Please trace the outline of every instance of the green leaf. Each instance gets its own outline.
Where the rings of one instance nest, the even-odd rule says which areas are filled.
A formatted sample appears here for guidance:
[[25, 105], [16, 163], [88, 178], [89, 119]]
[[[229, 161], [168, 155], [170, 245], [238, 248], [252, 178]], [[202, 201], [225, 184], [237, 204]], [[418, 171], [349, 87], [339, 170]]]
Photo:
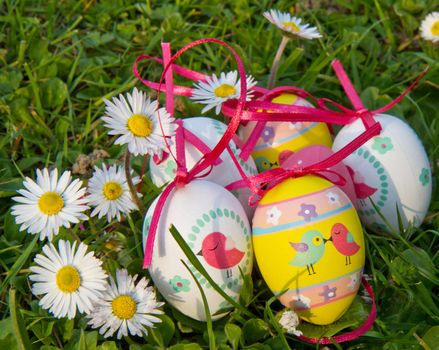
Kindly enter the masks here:
[[304, 336], [314, 338], [330, 337], [345, 329], [349, 327], [358, 327], [368, 316], [368, 312], [364, 306], [364, 303], [361, 298], [357, 296], [352, 304], [346, 313], [342, 317], [342, 318], [331, 324], [327, 325], [316, 325], [305, 322], [303, 322], [296, 328], [301, 331], [302, 331]]
[[17, 350], [19, 349], [18, 344], [15, 338], [13, 327], [12, 319], [10, 318], [6, 318], [2, 320], [0, 320], [0, 349]]
[[154, 343], [162, 347], [168, 346], [174, 335], [175, 331], [175, 327], [174, 323], [171, 318], [165, 315], [158, 315], [157, 317], [163, 321], [159, 323], [156, 323], [154, 328], [149, 329], [148, 333], [147, 338], [151, 343]]
[[79, 340], [76, 344], [75, 349], [78, 350], [87, 350], [87, 346], [85, 333], [83, 329], [81, 329], [80, 334]]
[[189, 343], [185, 344], [179, 344], [169, 347], [168, 350], [202, 350], [202, 347], [199, 345], [195, 343]]
[[429, 329], [425, 334], [422, 339], [431, 349], [432, 350], [438, 350], [439, 348], [439, 326], [434, 326]]
[[37, 241], [39, 236], [35, 235], [32, 240], [27, 247], [19, 257], [9, 271], [1, 286], [1, 290], [2, 289], [8, 284], [11, 279], [11, 278], [15, 277], [18, 272], [22, 267], [27, 260], [31, 253]]
[[16, 241], [21, 242], [25, 236], [26, 235], [26, 231], [19, 231], [19, 227], [16, 223], [15, 225], [15, 220], [9, 210], [5, 215], [4, 218], [4, 234], [7, 240], [10, 242]]
[[67, 86], [61, 79], [57, 78], [52, 78], [40, 85], [40, 92], [41, 96], [40, 96], [43, 107], [49, 109], [53, 109], [58, 107], [62, 105], [66, 99], [68, 95], [68, 91]]
[[234, 324], [229, 323], [225, 325], [224, 330], [225, 333], [228, 341], [231, 345], [234, 350], [238, 348], [242, 332], [240, 327]]
[[0, 72], [0, 96], [6, 95], [18, 89], [23, 78], [23, 76], [21, 72], [15, 69], [2, 68]]
[[74, 321], [73, 319], [69, 320], [70, 319], [65, 318], [58, 323], [59, 327], [61, 330], [61, 332], [63, 340], [64, 341], [66, 342], [70, 340], [73, 334], [74, 325]]
[[49, 41], [46, 39], [35, 39], [30, 42], [28, 53], [29, 53], [29, 57], [36, 63], [38, 64], [42, 61], [50, 56], [49, 49], [48, 51]]
[[[98, 350], [118, 350], [117, 344], [113, 341], [106, 341], [100, 345], [95, 348]], [[142, 347], [142, 349], [144, 349], [146, 350], [147, 348]], [[131, 345], [130, 348], [131, 350]]]
[[246, 321], [242, 329], [243, 334], [246, 344], [252, 344], [261, 340], [267, 337], [269, 333], [269, 328], [267, 324], [263, 320], [258, 318], [254, 318]]
[[21, 313], [16, 302], [16, 288], [11, 288], [9, 292], [9, 306], [15, 339], [17, 343], [20, 350], [26, 350], [31, 349], [31, 343], [27, 332], [24, 323]]
[[96, 348], [98, 336], [98, 332], [96, 331], [91, 331], [86, 333], [86, 346], [87, 350], [95, 350]]
[[415, 266], [419, 270], [420, 274], [424, 276], [425, 278], [439, 286], [439, 278], [437, 277], [438, 273], [437, 269], [435, 265], [427, 252], [421, 248], [414, 247], [411, 249], [407, 249], [400, 254], [401, 258], [405, 260], [408, 265]]

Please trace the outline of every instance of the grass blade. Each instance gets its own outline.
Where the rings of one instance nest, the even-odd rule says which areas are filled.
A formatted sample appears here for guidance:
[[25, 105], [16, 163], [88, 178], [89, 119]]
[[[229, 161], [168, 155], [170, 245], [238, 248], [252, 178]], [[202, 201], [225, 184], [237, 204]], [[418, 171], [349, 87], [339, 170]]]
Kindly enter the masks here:
[[19, 350], [27, 350], [31, 349], [31, 343], [27, 332], [24, 323], [22, 316], [16, 302], [16, 289], [11, 287], [9, 294], [9, 306], [13, 328], [14, 333]]
[[11, 279], [17, 275], [18, 271], [20, 271], [24, 264], [27, 260], [31, 253], [37, 241], [39, 236], [35, 235], [32, 241], [20, 256], [9, 271], [6, 277], [1, 286], [1, 290], [2, 289], [8, 284]]
[[214, 331], [213, 333], [212, 319], [207, 299], [201, 285], [200, 284], [195, 276], [186, 263], [182, 260], [180, 260], [189, 272], [190, 273], [198, 288], [200, 292], [202, 299], [206, 317], [207, 329], [209, 341], [209, 348], [210, 350], [214, 350], [216, 349]]

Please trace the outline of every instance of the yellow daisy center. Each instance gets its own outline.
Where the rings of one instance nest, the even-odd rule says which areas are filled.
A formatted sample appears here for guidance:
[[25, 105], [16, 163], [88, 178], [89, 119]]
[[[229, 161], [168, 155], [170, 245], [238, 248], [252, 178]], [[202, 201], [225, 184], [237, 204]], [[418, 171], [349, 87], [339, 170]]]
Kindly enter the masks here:
[[292, 22], [283, 22], [283, 26], [287, 29], [291, 30], [295, 32], [300, 32], [300, 28], [298, 27], [296, 23]]
[[64, 206], [64, 201], [59, 193], [55, 192], [47, 192], [42, 195], [38, 201], [38, 206], [41, 212], [47, 215], [54, 215], [60, 212]]
[[431, 28], [431, 33], [436, 36], [439, 36], [439, 20], [434, 22]]
[[235, 87], [228, 84], [222, 84], [214, 90], [214, 94], [218, 97], [224, 98], [234, 94], [236, 93], [236, 89]]
[[116, 241], [111, 239], [107, 241], [106, 241], [104, 245], [106, 249], [114, 251], [118, 248], [118, 245]]
[[106, 199], [111, 200], [115, 200], [119, 198], [122, 194], [123, 193], [123, 189], [121, 185], [116, 182], [110, 181], [105, 184], [103, 189], [103, 193]]
[[112, 310], [114, 315], [120, 319], [127, 320], [132, 319], [135, 314], [137, 310], [137, 306], [136, 303], [133, 298], [127, 295], [123, 295], [116, 297], [112, 302]]
[[150, 135], [152, 131], [152, 123], [150, 119], [144, 115], [140, 114], [133, 114], [128, 120], [128, 128], [135, 136], [142, 137], [146, 137]]
[[57, 272], [56, 277], [56, 283], [58, 287], [62, 292], [69, 293], [75, 292], [80, 286], [81, 282], [81, 278], [79, 273], [75, 267], [67, 265], [69, 266], [64, 266]]

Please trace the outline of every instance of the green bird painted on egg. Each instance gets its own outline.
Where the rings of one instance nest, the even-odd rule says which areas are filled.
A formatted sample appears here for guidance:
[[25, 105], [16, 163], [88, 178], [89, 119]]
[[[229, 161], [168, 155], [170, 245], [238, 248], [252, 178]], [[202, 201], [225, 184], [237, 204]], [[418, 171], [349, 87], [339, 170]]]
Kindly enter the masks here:
[[313, 264], [317, 263], [322, 257], [324, 253], [325, 249], [325, 244], [327, 240], [323, 236], [319, 231], [315, 230], [309, 230], [303, 234], [299, 243], [289, 242], [292, 248], [297, 251], [297, 253], [293, 260], [290, 261], [290, 265], [295, 266], [306, 266], [308, 271], [308, 275], [317, 274], [314, 270]]

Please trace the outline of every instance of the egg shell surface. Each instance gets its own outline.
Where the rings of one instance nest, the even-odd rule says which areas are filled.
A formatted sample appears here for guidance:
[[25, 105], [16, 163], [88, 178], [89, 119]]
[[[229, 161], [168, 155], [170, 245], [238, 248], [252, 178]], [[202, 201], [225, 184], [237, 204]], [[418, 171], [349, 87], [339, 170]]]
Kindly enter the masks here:
[[[252, 155], [259, 170], [262, 171], [279, 167], [285, 157], [309, 145], [318, 144], [330, 147], [332, 146], [332, 138], [326, 123], [310, 122], [272, 122], [268, 121], [255, 145]], [[304, 99], [293, 94], [282, 94], [271, 101], [275, 103], [293, 105], [297, 106], [312, 107], [310, 103]], [[239, 134], [245, 143], [256, 125], [256, 122], [251, 121], [239, 128]]]
[[[183, 119], [183, 127], [194, 134], [212, 150], [224, 134], [227, 128], [225, 124], [212, 118], [202, 117], [195, 117]], [[220, 156], [221, 163], [202, 171], [200, 175], [208, 173], [204, 179], [214, 182], [224, 187], [232, 183], [242, 179], [229, 153], [226, 149]], [[176, 170], [176, 161], [170, 156], [164, 161], [158, 164], [156, 164], [151, 157], [149, 165], [151, 181], [157, 186], [160, 187], [168, 183], [174, 179]], [[257, 168], [251, 156], [245, 161], [239, 157], [240, 150], [232, 139], [229, 144], [230, 148], [245, 174], [249, 176], [257, 174]], [[200, 160], [203, 155], [198, 149], [189, 142], [185, 141], [186, 166], [189, 170]], [[240, 201], [246, 211], [248, 217], [252, 217], [255, 208], [248, 206], [248, 199], [252, 192], [248, 188], [244, 187], [239, 189], [234, 190], [233, 193]], [[175, 155], [175, 144], [171, 149]]]
[[252, 238], [255, 257], [265, 282], [275, 295], [287, 291], [278, 298], [283, 305], [295, 310], [301, 318], [311, 323], [322, 325], [333, 323], [343, 315], [351, 304], [358, 290], [365, 261], [364, 237], [360, 221], [353, 205], [345, 193], [338, 187], [326, 180], [313, 175], [297, 178], [289, 178], [272, 188], [263, 196], [256, 209], [252, 225], [253, 229]]
[[[203, 277], [189, 261], [169, 231], [171, 223], [175, 226], [214, 281], [232, 298], [237, 301], [243, 282], [239, 269], [246, 275], [251, 274], [253, 257], [252, 253], [250, 225], [242, 205], [229, 191], [214, 183], [203, 180], [195, 180], [181, 188], [175, 189], [171, 192], [161, 213], [155, 239], [151, 265], [149, 269], [151, 277], [162, 296], [172, 305], [184, 314], [194, 319], [202, 321], [206, 320], [202, 298], [199, 290], [191, 275], [181, 261], [185, 261], [201, 285], [206, 296], [210, 311], [212, 315], [221, 309], [230, 307], [229, 303], [213, 289], [209, 282]], [[145, 217], [143, 229], [143, 246], [145, 247], [150, 224], [158, 197], [150, 207]], [[226, 313], [212, 316], [214, 320], [223, 317]]]
[[[411, 224], [417, 227], [421, 224], [427, 212], [430, 203], [432, 190], [430, 165], [425, 149], [413, 129], [400, 119], [386, 114], [379, 114], [374, 117], [381, 124], [382, 130], [380, 135], [374, 137], [345, 159], [344, 163], [352, 169], [354, 185], [356, 189], [358, 201], [358, 212], [364, 224], [371, 229], [378, 231], [391, 231], [372, 204], [371, 200], [394, 229], [399, 230], [397, 206], [405, 229]], [[337, 151], [364, 131], [364, 126], [360, 119], [341, 129], [334, 141], [333, 150]]]

